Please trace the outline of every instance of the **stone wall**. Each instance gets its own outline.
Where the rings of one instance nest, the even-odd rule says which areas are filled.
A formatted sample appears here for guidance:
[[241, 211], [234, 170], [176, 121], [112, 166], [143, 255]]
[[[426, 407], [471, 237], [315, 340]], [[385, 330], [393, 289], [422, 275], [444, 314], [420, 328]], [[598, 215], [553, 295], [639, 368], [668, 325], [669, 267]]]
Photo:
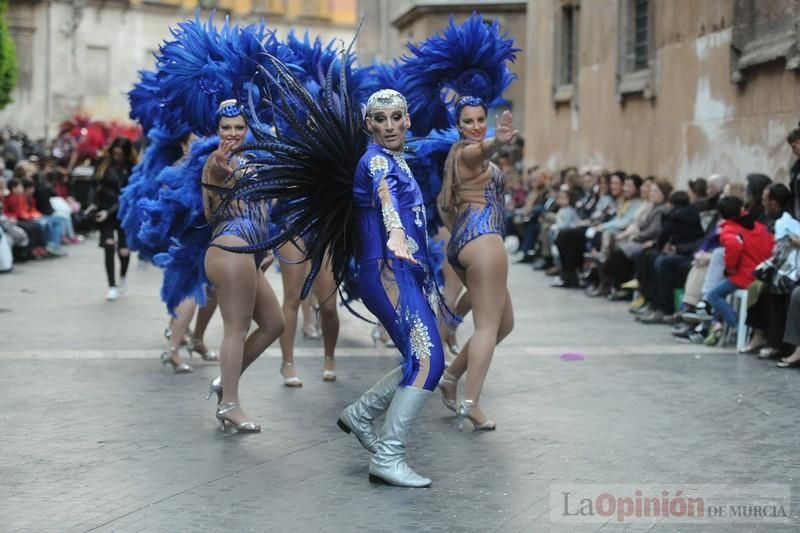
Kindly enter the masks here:
[[[680, 0], [652, 2], [652, 86], [649, 92], [620, 95], [617, 83], [619, 0], [580, 1], [577, 77], [572, 98], [558, 103], [554, 97], [554, 37], [559, 1], [529, 0], [528, 9], [526, 83], [526, 158], [555, 169], [571, 165], [591, 164], [666, 177], [681, 187], [691, 178], [717, 172], [741, 181], [747, 173], [758, 170], [785, 182], [792, 156], [784, 137], [800, 120], [800, 77], [797, 70], [787, 70], [787, 60], [779, 58], [747, 68], [745, 80], [737, 84], [732, 81], [732, 36], [736, 22], [741, 22], [733, 0]], [[784, 7], [784, 17], [796, 16], [792, 7]]]

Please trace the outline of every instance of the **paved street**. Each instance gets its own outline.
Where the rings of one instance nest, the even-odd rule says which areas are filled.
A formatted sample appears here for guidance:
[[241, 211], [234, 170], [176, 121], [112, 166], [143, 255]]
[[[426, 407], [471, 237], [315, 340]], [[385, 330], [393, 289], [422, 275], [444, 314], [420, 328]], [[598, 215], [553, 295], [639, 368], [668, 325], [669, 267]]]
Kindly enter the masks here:
[[[278, 373], [279, 353], [274, 347], [243, 377], [241, 399], [248, 413], [265, 429], [260, 435], [222, 435], [216, 427], [213, 402], [203, 400], [208, 381], [219, 373], [214, 364], [195, 361], [196, 373], [176, 376], [158, 363], [167, 316], [157, 297], [160, 271], [131, 264], [128, 294], [116, 302], [106, 302], [101, 251], [93, 240], [68, 248], [70, 258], [18, 265], [15, 272], [0, 276], [0, 386], [3, 402], [0, 418], [0, 529], [4, 531], [467, 531], [797, 531], [800, 526], [800, 457], [797, 444], [800, 373], [727, 350], [674, 343], [667, 327], [635, 325], [624, 306], [549, 287], [550, 280], [522, 265], [512, 265], [509, 279], [516, 311], [516, 330], [498, 350], [480, 403], [499, 426], [493, 433], [459, 432], [451, 415], [434, 395], [416, 426], [410, 448], [410, 465], [435, 481], [430, 489], [412, 490], [370, 485], [367, 480], [368, 453], [334, 425], [338, 412], [396, 363], [392, 349], [372, 347], [370, 327], [343, 313], [335, 383], [322, 383], [321, 344], [298, 337], [298, 372], [306, 385], [301, 389], [285, 389]], [[617, 522], [616, 516], [580, 523], [561, 513], [559, 486], [601, 486], [613, 495], [616, 485], [679, 488], [712, 485], [756, 487], [772, 483], [793, 489], [784, 524], [752, 518], [748, 523], [682, 522], [644, 518]], [[216, 348], [221, 340], [221, 320], [216, 315], [205, 339]], [[584, 352], [584, 361], [562, 361], [561, 352]], [[269, 276], [280, 294], [280, 276], [271, 270]], [[465, 341], [471, 329], [465, 324], [458, 336]]]

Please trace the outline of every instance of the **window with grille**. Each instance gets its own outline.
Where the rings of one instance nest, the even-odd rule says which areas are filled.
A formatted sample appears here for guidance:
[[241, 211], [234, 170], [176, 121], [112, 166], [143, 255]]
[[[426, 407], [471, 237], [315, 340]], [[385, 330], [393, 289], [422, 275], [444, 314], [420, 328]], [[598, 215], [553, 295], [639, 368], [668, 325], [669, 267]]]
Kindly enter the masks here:
[[634, 64], [632, 70], [640, 70], [648, 68], [648, 39], [649, 35], [648, 28], [648, 0], [635, 0], [634, 5], [633, 22], [633, 37], [634, 37], [632, 54]]
[[655, 27], [653, 23], [654, 3], [649, 0], [619, 0], [618, 53], [618, 73], [617, 92], [620, 97], [630, 93], [640, 93], [647, 97], [652, 97], [654, 93], [654, 74], [653, 69], [654, 57], [652, 29]]
[[556, 14], [554, 57], [554, 97], [557, 102], [565, 102], [571, 100], [574, 93], [574, 86], [577, 82], [579, 23], [579, 0], [555, 0]]

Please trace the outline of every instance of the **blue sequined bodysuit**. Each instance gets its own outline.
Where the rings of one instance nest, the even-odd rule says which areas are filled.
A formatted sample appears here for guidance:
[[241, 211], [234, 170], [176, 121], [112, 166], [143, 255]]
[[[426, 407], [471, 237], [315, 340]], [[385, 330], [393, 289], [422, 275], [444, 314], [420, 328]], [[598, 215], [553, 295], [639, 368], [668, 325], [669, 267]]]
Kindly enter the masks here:
[[461, 204], [465, 207], [460, 207], [453, 223], [451, 235], [447, 251], [448, 260], [453, 267], [463, 270], [465, 269], [458, 260], [458, 255], [465, 245], [482, 235], [493, 234], [505, 235], [505, 219], [503, 194], [504, 184], [504, 176], [496, 165], [490, 164], [490, 178], [484, 188], [485, 205], [469, 204]]
[[[360, 246], [356, 256], [358, 295], [370, 312], [378, 318], [404, 356], [404, 378], [401, 384], [434, 390], [444, 369], [444, 354], [439, 336], [436, 317], [429, 300], [436, 290], [429, 264], [425, 212], [425, 208], [420, 190], [402, 154], [388, 150], [376, 144], [370, 144], [359, 162], [354, 180], [353, 197], [356, 208], [356, 230], [359, 234]], [[384, 225], [378, 191], [381, 181], [385, 181], [391, 200], [406, 233], [406, 244], [419, 265], [397, 259], [387, 246], [388, 234]]]
[[[214, 241], [219, 237], [225, 235], [232, 235], [242, 240], [249, 246], [266, 240], [269, 233], [269, 204], [267, 200], [260, 201], [234, 200], [226, 202], [226, 191], [218, 187], [210, 186], [204, 182], [205, 196], [209, 204], [209, 208], [213, 215], [210, 221], [212, 228], [212, 235], [209, 246], [215, 246]], [[268, 252], [260, 251], [253, 254], [257, 268]]]

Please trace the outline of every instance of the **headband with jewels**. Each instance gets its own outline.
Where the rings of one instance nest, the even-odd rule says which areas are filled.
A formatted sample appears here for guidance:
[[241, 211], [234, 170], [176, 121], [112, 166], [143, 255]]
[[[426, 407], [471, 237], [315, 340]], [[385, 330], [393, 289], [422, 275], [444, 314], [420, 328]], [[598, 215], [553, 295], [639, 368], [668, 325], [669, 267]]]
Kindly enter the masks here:
[[216, 116], [218, 120], [223, 117], [235, 117], [239, 116], [243, 114], [242, 110], [238, 103], [236, 99], [228, 99], [220, 103], [217, 109]]
[[482, 107], [488, 113], [487, 106], [481, 98], [472, 96], [465, 96], [460, 98], [456, 101], [454, 113], [457, 121], [464, 107]]
[[380, 109], [395, 108], [402, 108], [405, 112], [407, 109], [407, 103], [405, 97], [397, 91], [390, 89], [383, 89], [373, 93], [368, 100], [366, 110], [368, 116], [372, 116], [374, 112]]

